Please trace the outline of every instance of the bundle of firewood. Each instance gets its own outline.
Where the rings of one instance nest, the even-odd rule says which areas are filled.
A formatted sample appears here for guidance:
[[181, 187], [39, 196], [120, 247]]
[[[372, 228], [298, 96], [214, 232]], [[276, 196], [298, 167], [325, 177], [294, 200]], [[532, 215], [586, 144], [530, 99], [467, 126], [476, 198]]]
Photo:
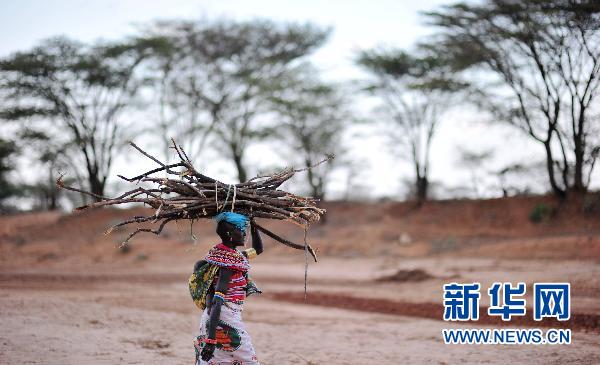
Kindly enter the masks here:
[[[96, 202], [76, 208], [82, 210], [91, 208], [132, 203], [140, 203], [154, 208], [154, 213], [147, 216], [136, 216], [113, 226], [105, 233], [109, 233], [116, 228], [132, 224], [150, 223], [156, 228], [139, 227], [130, 234], [122, 244], [126, 244], [132, 237], [143, 231], [159, 235], [168, 222], [182, 220], [194, 220], [202, 218], [211, 218], [221, 212], [230, 211], [243, 214], [251, 218], [264, 218], [290, 221], [307, 229], [310, 224], [319, 220], [321, 215], [325, 213], [324, 209], [317, 207], [317, 199], [301, 197], [279, 189], [280, 186], [297, 172], [304, 170], [289, 168], [274, 174], [256, 177], [240, 184], [227, 184], [199, 173], [181, 147], [173, 141], [173, 149], [177, 152], [180, 162], [166, 165], [131, 142], [131, 146], [161, 166], [129, 179], [118, 174], [120, 178], [138, 186], [115, 198], [108, 198], [65, 185], [60, 177], [57, 181], [57, 185], [62, 188], [86, 194], [95, 198]], [[276, 241], [293, 248], [309, 251], [316, 262], [316, 255], [309, 243], [297, 244], [283, 238], [255, 223], [256, 228]], [[148, 188], [139, 186], [140, 182], [150, 183]], [[321, 163], [334, 157], [330, 156]]]

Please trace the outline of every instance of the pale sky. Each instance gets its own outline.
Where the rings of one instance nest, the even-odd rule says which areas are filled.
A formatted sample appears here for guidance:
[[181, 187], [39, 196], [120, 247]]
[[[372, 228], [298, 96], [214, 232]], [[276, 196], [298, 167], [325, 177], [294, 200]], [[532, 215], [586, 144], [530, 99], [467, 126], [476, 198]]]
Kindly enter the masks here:
[[[4, 0], [0, 5], [0, 57], [16, 51], [30, 48], [42, 39], [61, 34], [83, 41], [118, 38], [135, 32], [135, 25], [158, 19], [184, 18], [193, 19], [225, 17], [243, 20], [259, 17], [282, 21], [310, 21], [320, 25], [333, 27], [333, 33], [328, 43], [310, 58], [328, 80], [351, 81], [365, 76], [351, 63], [356, 50], [378, 46], [410, 48], [418, 38], [430, 31], [422, 26], [419, 11], [431, 10], [450, 1], [434, 0], [409, 1], [379, 0], [326, 1], [242, 0], [199, 1], [183, 0], [158, 1], [126, 0], [87, 1], [79, 0]], [[468, 187], [471, 173], [460, 166], [456, 150], [458, 146], [472, 150], [496, 148], [496, 156], [485, 169], [492, 170], [508, 163], [543, 158], [543, 149], [517, 132], [505, 127], [493, 127], [479, 123], [480, 115], [459, 109], [447, 116], [439, 128], [432, 151], [431, 179], [455, 187]], [[376, 196], [397, 196], [402, 194], [401, 179], [413, 177], [410, 165], [387, 152], [385, 139], [374, 134], [351, 139], [351, 157], [364, 161], [366, 165], [361, 177], [369, 194]], [[344, 188], [345, 174], [340, 172], [331, 186], [332, 196], [340, 195]], [[249, 163], [265, 166], [259, 156], [265, 156], [259, 146], [250, 150]], [[121, 160], [113, 170], [113, 174], [121, 173], [132, 160]], [[206, 170], [227, 181], [222, 168], [210, 166]], [[600, 174], [596, 171], [593, 185], [597, 186]], [[360, 112], [369, 115], [370, 109], [365, 106]], [[486, 196], [498, 195], [498, 191], [489, 191]]]

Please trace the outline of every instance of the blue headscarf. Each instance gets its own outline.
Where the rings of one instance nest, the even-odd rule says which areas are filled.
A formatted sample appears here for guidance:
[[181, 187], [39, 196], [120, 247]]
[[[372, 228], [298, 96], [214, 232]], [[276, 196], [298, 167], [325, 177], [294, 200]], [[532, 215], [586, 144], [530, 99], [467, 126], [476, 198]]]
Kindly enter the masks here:
[[249, 220], [247, 216], [237, 213], [231, 212], [223, 212], [218, 214], [213, 217], [217, 223], [224, 221], [234, 225], [236, 228], [245, 233]]

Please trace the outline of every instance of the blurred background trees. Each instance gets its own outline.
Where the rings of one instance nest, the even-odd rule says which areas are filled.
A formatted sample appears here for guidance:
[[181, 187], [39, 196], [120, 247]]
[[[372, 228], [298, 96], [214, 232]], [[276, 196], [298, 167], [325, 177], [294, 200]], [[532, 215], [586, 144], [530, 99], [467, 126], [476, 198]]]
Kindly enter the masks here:
[[[432, 154], [439, 131], [453, 108], [470, 106], [491, 122], [503, 124], [523, 133], [544, 152], [544, 161], [507, 161], [501, 166], [488, 163], [501, 155], [494, 146], [484, 150], [462, 145], [455, 163], [468, 170], [467, 187], [454, 186], [455, 196], [488, 197], [491, 191], [504, 196], [529, 193], [532, 186], [546, 186], [559, 198], [588, 191], [600, 149], [600, 114], [597, 98], [600, 87], [600, 5], [563, 0], [541, 1], [490, 0], [444, 6], [422, 15], [433, 32], [411, 48], [379, 47], [356, 51], [354, 62], [364, 71], [359, 80], [361, 92], [350, 91], [343, 82], [323, 78], [321, 65], [311, 64], [311, 55], [325, 47], [333, 29], [309, 23], [288, 23], [269, 20], [168, 20], [143, 24], [134, 35], [111, 41], [84, 43], [64, 37], [48, 38], [34, 47], [0, 58], [0, 119], [4, 123], [0, 141], [0, 202], [28, 199], [30, 208], [55, 209], [84, 200], [84, 196], [62, 196], [53, 183], [62, 172], [75, 183], [100, 196], [106, 195], [115, 164], [126, 141], [135, 137], [168, 160], [172, 155], [169, 138], [174, 137], [201, 169], [218, 161], [240, 182], [258, 173], [256, 151], [271, 151], [270, 165], [311, 166], [332, 153], [338, 156], [333, 162], [308, 171], [301, 187], [317, 198], [328, 199], [330, 185], [345, 181], [352, 187], [366, 167], [353, 152], [361, 148], [361, 138], [352, 132], [356, 126], [385, 135], [384, 146], [371, 153], [394, 156], [396, 162], [388, 169], [398, 171], [406, 161], [412, 171], [401, 179], [410, 181], [412, 198], [420, 203], [444, 190], [450, 191], [444, 179], [431, 180]], [[362, 184], [363, 192], [378, 183], [375, 179]], [[547, 177], [540, 183], [540, 168]], [[22, 176], [32, 177], [26, 184]]]
[[504, 122], [522, 130], [535, 142], [544, 148], [549, 185], [556, 196], [564, 197], [568, 192], [585, 193], [590, 182], [590, 177], [600, 149], [598, 114], [592, 107], [600, 89], [600, 7], [592, 3], [563, 0], [544, 1], [540, 0], [526, 1], [493, 0], [472, 4], [458, 3], [426, 14], [428, 23], [436, 27], [437, 32], [423, 47], [436, 52], [450, 64], [455, 72], [465, 72], [469, 79], [479, 81], [471, 87], [479, 106], [491, 112], [496, 121]]
[[181, 21], [155, 23], [148, 31], [152, 37], [163, 37], [170, 46], [170, 52], [159, 51], [157, 55], [161, 101], [172, 117], [163, 121], [166, 128], [159, 129], [160, 139], [173, 130], [169, 125], [182, 125], [172, 135], [196, 158], [209, 141], [225, 157], [232, 161], [237, 171], [238, 181], [246, 181], [249, 177], [249, 168], [244, 158], [249, 144], [269, 137], [275, 125], [264, 116], [268, 113], [268, 93], [290, 67], [304, 58], [326, 41], [329, 31], [310, 24], [280, 24], [263, 20], [240, 22], [224, 20], [206, 23]]
[[310, 67], [301, 67], [290, 72], [281, 79], [281, 83], [275, 89], [270, 92], [270, 99], [277, 123], [272, 132], [279, 140], [282, 149], [286, 150], [286, 155], [291, 156], [295, 166], [302, 167], [309, 167], [317, 164], [328, 156], [339, 156], [332, 160], [306, 172], [306, 182], [310, 190], [310, 195], [319, 199], [325, 199], [326, 189], [326, 183], [331, 172], [336, 166], [344, 162], [345, 145], [343, 139], [345, 133], [353, 119], [349, 111], [347, 98], [343, 95], [339, 86], [319, 80], [317, 71]]
[[17, 188], [9, 175], [12, 170], [14, 170], [14, 156], [17, 152], [17, 145], [12, 141], [0, 139], [0, 213], [9, 210], [10, 206], [6, 202], [7, 198], [18, 194]]
[[124, 112], [135, 105], [135, 97], [143, 82], [143, 78], [137, 77], [136, 69], [148, 54], [147, 49], [153, 45], [135, 40], [112, 44], [85, 45], [66, 38], [54, 38], [45, 41], [30, 51], [16, 53], [0, 62], [0, 72], [3, 76], [0, 87], [6, 94], [0, 116], [5, 119], [21, 123], [23, 128], [37, 132], [27, 134], [42, 137], [50, 143], [66, 147], [61, 153], [67, 154], [72, 162], [70, 168], [85, 177], [88, 189], [100, 199], [103, 195], [115, 156], [132, 129], [131, 122], [127, 125], [123, 117]]
[[397, 153], [399, 157], [411, 161], [414, 173], [415, 198], [420, 203], [426, 200], [428, 196], [431, 148], [437, 127], [445, 111], [449, 108], [452, 97], [465, 86], [451, 79], [446, 65], [437, 56], [414, 56], [402, 50], [364, 50], [358, 55], [357, 62], [372, 74], [373, 80], [365, 89], [378, 96], [382, 102], [385, 122], [382, 127], [387, 135], [391, 152]]

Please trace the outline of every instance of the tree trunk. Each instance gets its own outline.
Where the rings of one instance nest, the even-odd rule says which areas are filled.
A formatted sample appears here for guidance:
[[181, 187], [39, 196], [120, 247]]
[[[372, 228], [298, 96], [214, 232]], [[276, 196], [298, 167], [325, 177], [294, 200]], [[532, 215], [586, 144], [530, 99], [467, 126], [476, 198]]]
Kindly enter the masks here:
[[[322, 177], [315, 175], [313, 170], [309, 168], [307, 171], [307, 181], [310, 187], [312, 197], [318, 199], [318, 202], [316, 203], [317, 207], [322, 208], [323, 201], [325, 193], [324, 190], [324, 182]], [[327, 214], [321, 216], [319, 223], [323, 224], [327, 224]], [[314, 165], [310, 159], [305, 159], [305, 166], [308, 167]]]
[[584, 122], [585, 114], [584, 115], [585, 107], [582, 105], [580, 105], [580, 110], [578, 124], [578, 128], [577, 132], [573, 130], [574, 140], [575, 168], [574, 169], [574, 180], [572, 190], [581, 193], [585, 192], [587, 188], [584, 179], [583, 173], [585, 153], [585, 143], [583, 130], [584, 126]]
[[428, 188], [428, 181], [427, 177], [423, 176], [417, 176], [416, 185], [416, 196], [418, 204], [420, 205], [427, 200]]
[[45, 194], [45, 200], [44, 205], [46, 210], [50, 211], [54, 211], [58, 209], [58, 202], [59, 190], [56, 185], [55, 181], [53, 178], [53, 174], [54, 166], [51, 165], [48, 172], [48, 182], [47, 180], [48, 187], [47, 194]]
[[[316, 179], [317, 179], [317, 183], [313, 188], [313, 196], [318, 199], [317, 206], [318, 207], [322, 209], [325, 196], [324, 185], [323, 178], [317, 176]], [[327, 214], [323, 214], [325, 215], [322, 215], [320, 221], [323, 225], [327, 223]], [[307, 170], [311, 172], [311, 169]]]
[[586, 188], [583, 177], [584, 153], [580, 140], [576, 140], [574, 149], [575, 155], [574, 178], [572, 190], [578, 192], [585, 192]]
[[[306, 172], [307, 172], [307, 181], [311, 189], [311, 196], [317, 199], [321, 200], [323, 197], [323, 191], [322, 182], [314, 173], [312, 169], [308, 168]], [[305, 163], [306, 167], [310, 167], [312, 165], [312, 161], [306, 159]]]
[[50, 195], [47, 209], [50, 211], [54, 211], [58, 209], [57, 198], [57, 191], [54, 189], [52, 189], [50, 193]]
[[240, 153], [234, 152], [232, 153], [233, 157], [233, 160], [237, 170], [238, 175], [238, 179], [240, 183], [246, 182], [248, 179], [247, 171], [244, 165], [243, 164], [243, 155]]
[[551, 139], [549, 137], [544, 143], [545, 150], [546, 154], [546, 162], [548, 175], [552, 190], [555, 195], [560, 198], [565, 198], [566, 192], [558, 186], [554, 173], [554, 164], [553, 155], [551, 149], [551, 142], [550, 144]]
[[[104, 196], [105, 184], [106, 183], [102, 182], [97, 174], [90, 174], [89, 178], [88, 176], [88, 181], [90, 185], [90, 192], [99, 196]], [[98, 197], [94, 197], [94, 200], [97, 202], [102, 200], [102, 199]]]

